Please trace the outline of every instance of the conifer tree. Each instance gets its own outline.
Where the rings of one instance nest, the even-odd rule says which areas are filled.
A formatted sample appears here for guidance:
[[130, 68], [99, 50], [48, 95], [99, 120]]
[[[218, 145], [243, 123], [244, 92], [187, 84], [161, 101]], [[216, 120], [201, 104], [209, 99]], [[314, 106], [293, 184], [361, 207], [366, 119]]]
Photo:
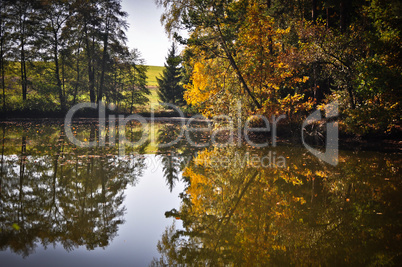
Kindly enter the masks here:
[[184, 89], [181, 83], [182, 76], [181, 57], [175, 53], [177, 53], [177, 46], [173, 43], [169, 51], [166, 59], [165, 68], [161, 76], [157, 77], [158, 87], [158, 95], [160, 98], [161, 102], [174, 104], [177, 105], [183, 105], [184, 103], [183, 97]]

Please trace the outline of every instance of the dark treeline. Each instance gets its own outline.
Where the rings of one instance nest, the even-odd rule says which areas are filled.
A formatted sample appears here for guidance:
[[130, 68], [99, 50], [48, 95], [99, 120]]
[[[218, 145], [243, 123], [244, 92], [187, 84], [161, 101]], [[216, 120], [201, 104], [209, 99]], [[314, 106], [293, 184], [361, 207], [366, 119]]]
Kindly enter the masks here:
[[59, 112], [63, 113], [74, 104], [85, 101], [89, 101], [95, 103], [101, 101], [116, 104], [119, 109], [128, 111], [132, 110], [135, 104], [143, 104], [149, 100], [145, 95], [150, 93], [146, 87], [146, 68], [139, 52], [135, 49], [130, 51], [126, 45], [127, 13], [121, 10], [120, 0], [112, 0], [90, 1], [86, 0], [14, 1], [2, 0], [0, 7], [0, 43], [1, 103], [3, 114], [15, 111]]

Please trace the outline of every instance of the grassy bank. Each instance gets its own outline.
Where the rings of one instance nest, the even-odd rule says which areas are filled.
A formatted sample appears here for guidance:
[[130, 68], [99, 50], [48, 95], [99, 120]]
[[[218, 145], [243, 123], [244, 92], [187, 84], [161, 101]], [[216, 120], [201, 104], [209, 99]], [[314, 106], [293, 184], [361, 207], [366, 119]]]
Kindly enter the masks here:
[[149, 87], [155, 87], [157, 86], [157, 82], [156, 77], [163, 73], [162, 72], [164, 68], [165, 67], [159, 66], [148, 66], [148, 69], [147, 74], [148, 78], [147, 83]]
[[162, 111], [163, 109], [159, 104], [159, 98], [157, 92], [157, 82], [156, 78], [160, 76], [162, 74], [164, 67], [158, 66], [147, 66], [148, 68], [147, 74], [148, 78], [147, 81], [148, 89], [149, 87], [151, 93], [148, 97], [149, 101], [150, 100], [148, 104], [143, 106], [138, 106], [137, 108], [139, 112], [149, 112], [152, 106], [156, 111]]

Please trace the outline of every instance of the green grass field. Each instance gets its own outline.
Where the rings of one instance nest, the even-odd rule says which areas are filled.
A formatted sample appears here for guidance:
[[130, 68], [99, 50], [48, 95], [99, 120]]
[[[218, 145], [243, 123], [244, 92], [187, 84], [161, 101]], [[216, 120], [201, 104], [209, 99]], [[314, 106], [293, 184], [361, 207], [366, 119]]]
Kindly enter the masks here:
[[163, 73], [162, 72], [164, 68], [165, 67], [157, 66], [148, 66], [147, 77], [148, 75], [148, 86], [153, 87], [153, 86], [157, 86], [157, 82], [156, 77]]
[[156, 77], [158, 77], [162, 74], [164, 67], [158, 66], [148, 66], [147, 77], [148, 75], [147, 83], [149, 90], [150, 88], [151, 93], [148, 97], [150, 101], [149, 104], [141, 108], [145, 111], [149, 111], [151, 106], [155, 108], [156, 110], [160, 110], [163, 108], [159, 106], [159, 98], [157, 92], [157, 82]]

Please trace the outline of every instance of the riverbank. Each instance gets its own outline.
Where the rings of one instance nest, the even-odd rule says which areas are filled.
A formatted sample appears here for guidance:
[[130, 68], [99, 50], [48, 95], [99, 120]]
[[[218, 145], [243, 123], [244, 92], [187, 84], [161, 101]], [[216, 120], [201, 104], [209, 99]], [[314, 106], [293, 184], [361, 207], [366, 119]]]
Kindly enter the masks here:
[[[65, 118], [68, 112], [54, 111], [45, 111], [47, 112], [36, 110], [18, 110], [20, 111], [5, 112], [0, 112], [0, 121], [25, 120], [36, 120], [57, 119], [61, 120]], [[177, 117], [182, 116], [179, 112], [175, 111], [165, 110], [159, 109], [152, 112], [144, 111], [135, 112], [133, 113], [144, 117]], [[74, 113], [74, 117], [85, 120], [86, 119], [95, 119], [99, 117], [98, 111], [95, 109], [81, 109]], [[123, 115], [127, 116], [132, 114], [124, 113], [114, 113], [108, 112], [107, 115]], [[189, 117], [193, 114], [183, 113], [185, 117]]]
[[[340, 149], [347, 150], [379, 151], [393, 153], [402, 153], [402, 142], [401, 135], [397, 133], [386, 135], [377, 135], [355, 136], [341, 132], [340, 131], [338, 143]], [[198, 118], [184, 117], [178, 116], [178, 114], [172, 113], [156, 114], [152, 117], [150, 113], [139, 113], [147, 122], [153, 122], [171, 124], [187, 124], [191, 118], [191, 123], [211, 122], [210, 120]], [[66, 122], [64, 118], [47, 117], [45, 118], [0, 118], [0, 125], [13, 125], [27, 127], [40, 124], [47, 125], [62, 125]], [[277, 133], [277, 143], [280, 144], [292, 145], [296, 144], [301, 145], [301, 135], [295, 132], [287, 131], [287, 127], [283, 126]], [[256, 134], [250, 134], [251, 139], [258, 143], [262, 143], [272, 139], [271, 133], [269, 132], [265, 134], [260, 133]], [[75, 117], [72, 121], [73, 124], [98, 124], [99, 122], [98, 118], [91, 118]], [[325, 139], [320, 139], [315, 145], [323, 147], [325, 146]], [[106, 125], [108, 125], [110, 121], [106, 120]]]

